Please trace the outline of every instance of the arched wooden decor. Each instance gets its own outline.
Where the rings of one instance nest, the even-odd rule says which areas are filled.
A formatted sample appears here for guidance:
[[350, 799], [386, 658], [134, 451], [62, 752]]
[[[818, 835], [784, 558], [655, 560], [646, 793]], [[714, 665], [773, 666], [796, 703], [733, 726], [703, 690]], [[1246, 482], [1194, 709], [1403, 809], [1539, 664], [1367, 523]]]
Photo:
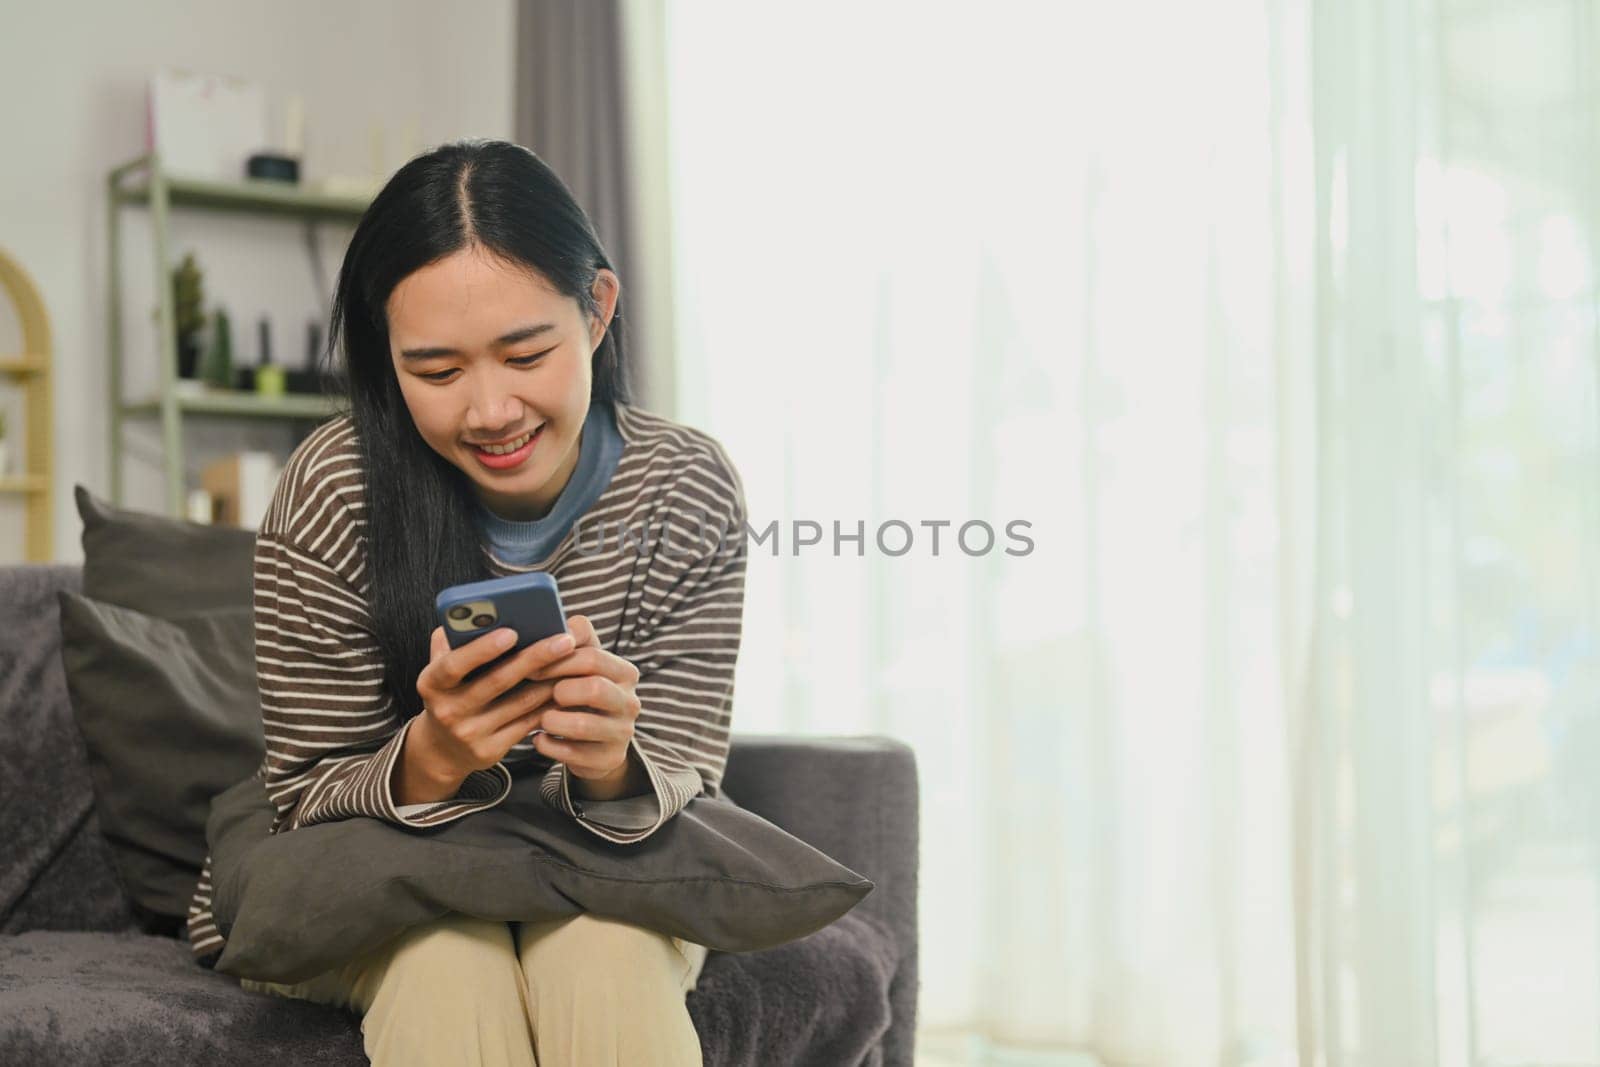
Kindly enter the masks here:
[[[51, 428], [52, 413], [50, 373], [52, 351], [51, 332], [43, 303], [31, 278], [16, 261], [0, 249], [0, 287], [15, 309], [22, 332], [21, 352], [0, 352], [0, 376], [16, 384], [23, 398], [22, 410], [9, 409], [4, 439], [9, 445], [11, 469], [0, 473], [0, 495], [21, 494], [25, 499], [25, 554], [29, 562], [46, 562], [53, 557], [52, 533], [53, 495]], [[18, 414], [22, 425], [16, 425]]]

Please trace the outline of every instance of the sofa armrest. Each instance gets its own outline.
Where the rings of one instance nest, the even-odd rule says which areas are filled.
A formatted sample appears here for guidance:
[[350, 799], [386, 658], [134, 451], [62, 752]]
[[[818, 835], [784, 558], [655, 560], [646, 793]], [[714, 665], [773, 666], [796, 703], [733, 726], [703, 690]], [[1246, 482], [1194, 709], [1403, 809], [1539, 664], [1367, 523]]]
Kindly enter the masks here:
[[876, 888], [856, 907], [881, 920], [893, 931], [901, 952], [900, 966], [889, 994], [895, 1023], [884, 1041], [884, 1064], [909, 1066], [912, 1062], [917, 988], [917, 883], [919, 856], [919, 787], [914, 753], [905, 743], [883, 736], [815, 737], [734, 733], [722, 786], [728, 797], [873, 881]]

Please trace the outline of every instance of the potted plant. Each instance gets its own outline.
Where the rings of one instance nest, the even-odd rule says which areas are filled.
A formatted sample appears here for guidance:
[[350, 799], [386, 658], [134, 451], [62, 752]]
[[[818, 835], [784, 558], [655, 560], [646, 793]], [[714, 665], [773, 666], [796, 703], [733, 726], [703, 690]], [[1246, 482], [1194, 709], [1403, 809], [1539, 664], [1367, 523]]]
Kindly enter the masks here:
[[188, 253], [172, 275], [173, 299], [179, 378], [194, 379], [198, 374], [200, 349], [200, 333], [205, 324], [205, 317], [202, 309], [203, 299], [202, 276], [192, 253]]

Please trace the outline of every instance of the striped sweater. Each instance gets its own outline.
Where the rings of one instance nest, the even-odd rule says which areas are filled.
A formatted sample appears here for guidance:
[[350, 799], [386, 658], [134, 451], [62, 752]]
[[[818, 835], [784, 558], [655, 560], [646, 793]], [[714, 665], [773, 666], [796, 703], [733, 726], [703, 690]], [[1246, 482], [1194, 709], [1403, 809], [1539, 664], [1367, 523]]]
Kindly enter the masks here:
[[[408, 728], [383, 686], [384, 669], [368, 613], [363, 472], [354, 428], [348, 416], [335, 417], [308, 436], [290, 457], [259, 530], [254, 551], [254, 636], [267, 753], [257, 772], [275, 809], [271, 833], [362, 815], [409, 827], [435, 826], [496, 805], [510, 792], [513, 773], [539, 773], [543, 799], [601, 838], [623, 845], [644, 840], [697, 794], [718, 795], [728, 748], [734, 671], [740, 640], [745, 566], [745, 506], [741, 480], [719, 443], [707, 434], [626, 404], [618, 404], [615, 419], [625, 447], [608, 487], [546, 558], [521, 567], [485, 553], [494, 576], [538, 569], [555, 576], [566, 612], [590, 618], [603, 647], [637, 666], [640, 710], [631, 747], [647, 771], [653, 796], [602, 802], [575, 799], [567, 770], [520, 740], [494, 768], [471, 772], [454, 798], [436, 803], [396, 806], [390, 779]], [[211, 967], [225, 944], [211, 912], [212, 864], [207, 856], [189, 909], [188, 932], [195, 958]]]

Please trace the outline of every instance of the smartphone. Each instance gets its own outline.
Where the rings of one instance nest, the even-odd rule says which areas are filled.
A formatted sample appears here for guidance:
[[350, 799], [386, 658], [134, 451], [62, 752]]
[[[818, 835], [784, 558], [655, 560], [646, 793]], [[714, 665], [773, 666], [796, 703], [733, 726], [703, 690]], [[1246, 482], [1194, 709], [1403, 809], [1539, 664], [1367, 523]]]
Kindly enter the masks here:
[[[555, 579], [550, 573], [537, 571], [453, 586], [442, 591], [436, 596], [436, 611], [450, 647], [457, 648], [498, 627], [509, 626], [517, 633], [517, 640], [510, 650], [466, 675], [463, 681], [470, 681], [522, 649], [541, 640], [567, 631], [565, 616]], [[509, 692], [531, 683], [524, 680], [511, 688]], [[533, 730], [530, 735], [544, 732], [542, 728]]]

